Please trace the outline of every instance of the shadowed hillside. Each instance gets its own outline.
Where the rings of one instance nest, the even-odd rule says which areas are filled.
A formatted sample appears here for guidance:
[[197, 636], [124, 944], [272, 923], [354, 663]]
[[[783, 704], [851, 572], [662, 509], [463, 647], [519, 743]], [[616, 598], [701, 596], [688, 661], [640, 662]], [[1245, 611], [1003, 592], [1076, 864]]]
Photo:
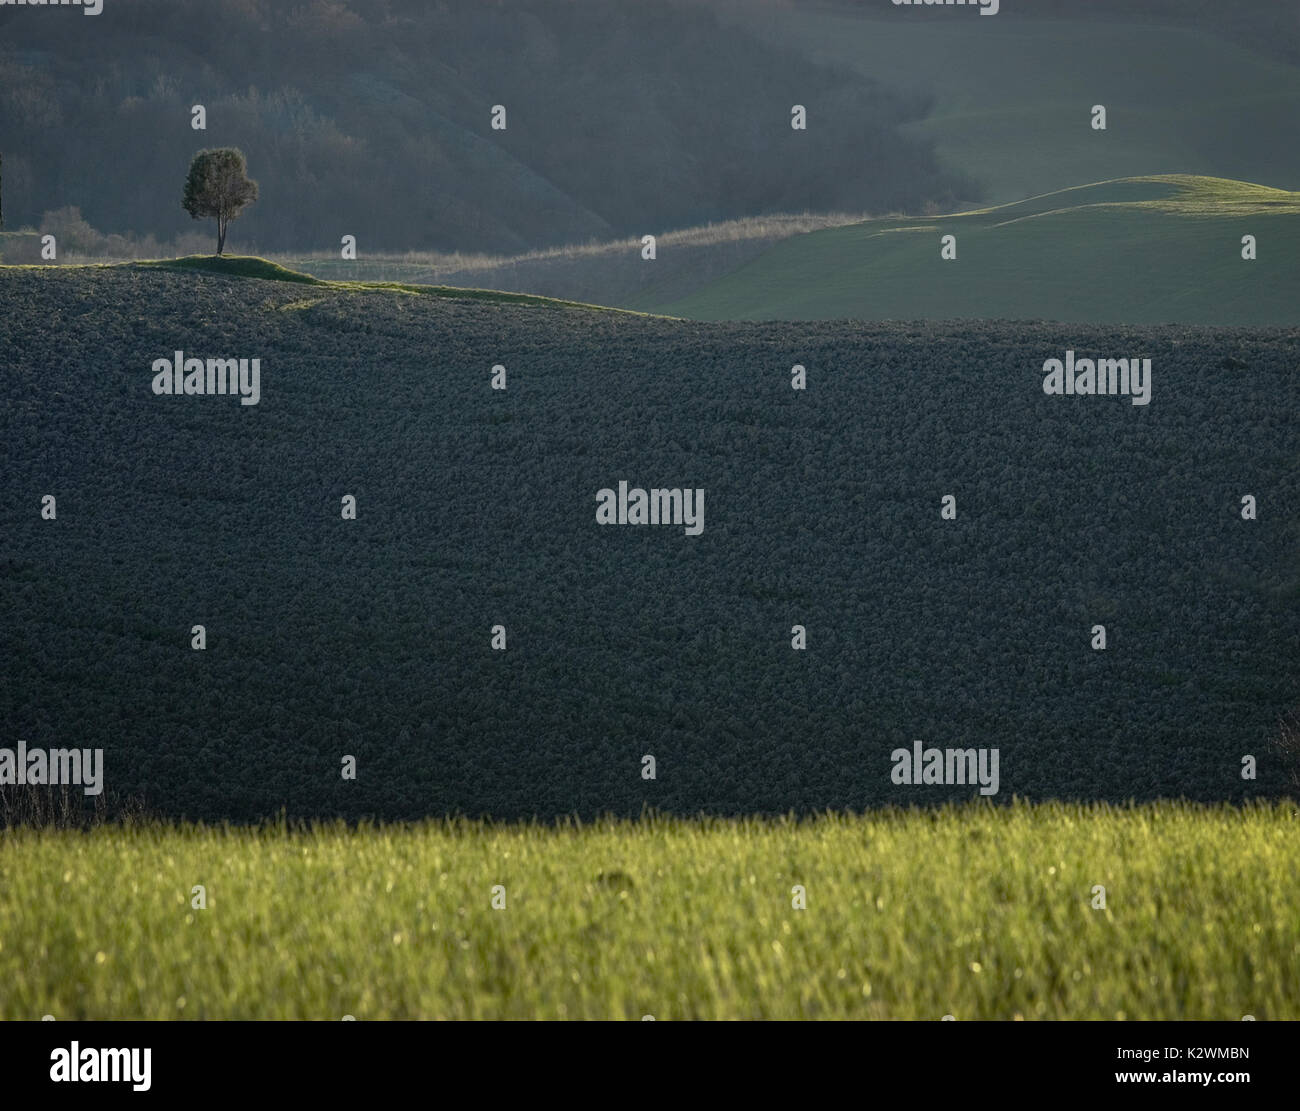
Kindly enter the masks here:
[[[346, 815], [637, 813], [647, 804], [678, 813], [803, 811], [968, 797], [973, 789], [901, 786], [891, 780], [891, 751], [916, 743], [1000, 748], [1000, 800], [1013, 797], [1237, 799], [1282, 791], [1285, 771], [1272, 747], [1279, 715], [1298, 704], [1296, 366], [1300, 334], [1289, 331], [1020, 325], [701, 324], [559, 307], [127, 267], [0, 270], [0, 341], [10, 402], [0, 409], [0, 655], [10, 663], [0, 699], [5, 744], [103, 746], [109, 789], [187, 816]], [[1045, 396], [1041, 369], [1068, 346], [1080, 355], [1152, 358], [1151, 399]], [[705, 489], [703, 530], [597, 525], [596, 492], [619, 484]], [[185, 356], [260, 359], [260, 400], [153, 394], [152, 362]], [[808, 391], [790, 390], [792, 364], [808, 368]], [[1259, 780], [1240, 778], [1242, 754], [1259, 758]], [[496, 364], [508, 368], [508, 390], [488, 388]], [[791, 650], [792, 625], [806, 626], [808, 650]], [[57, 520], [41, 519], [41, 497], [57, 495]], [[1105, 652], [1088, 646], [1097, 623], [1110, 632]], [[1245, 493], [1258, 498], [1258, 520], [1240, 518]], [[357, 780], [339, 777], [344, 755], [358, 757]], [[357, 520], [341, 519], [342, 496], [357, 497]], [[489, 646], [495, 624], [509, 632], [506, 652]], [[941, 519], [940, 498], [955, 495], [958, 518]], [[643, 755], [656, 756], [657, 779], [641, 779]], [[206, 649], [191, 649], [193, 625], [206, 626]]]

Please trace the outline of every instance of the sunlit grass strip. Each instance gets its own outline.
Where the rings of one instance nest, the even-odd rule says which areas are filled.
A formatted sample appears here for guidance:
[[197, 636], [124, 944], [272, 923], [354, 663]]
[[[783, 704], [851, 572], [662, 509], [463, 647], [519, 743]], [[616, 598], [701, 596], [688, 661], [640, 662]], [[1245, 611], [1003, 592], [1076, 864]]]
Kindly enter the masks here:
[[575, 309], [639, 316], [659, 315], [634, 310], [522, 293], [465, 287], [430, 285], [390, 281], [327, 280], [293, 270], [259, 256], [187, 256], [175, 259], [135, 260], [125, 262], [0, 265], [0, 270], [42, 270], [55, 274], [84, 269], [118, 268], [194, 272], [237, 278], [296, 283], [344, 292], [385, 292], [536, 307]]
[[[1164, 804], [1126, 808], [1048, 804], [896, 811], [795, 821], [654, 819], [561, 827], [444, 822], [360, 829], [101, 828], [93, 833], [9, 831], [0, 842], [0, 1018], [423, 1018], [744, 1019], [831, 1018], [988, 1019], [1300, 1019], [1300, 820], [1290, 803], [1241, 808]], [[791, 906], [796, 885], [806, 890], [806, 911]], [[205, 888], [207, 909], [193, 909], [195, 886]], [[492, 909], [496, 885], [504, 888], [504, 909]]]
[[178, 259], [121, 263], [112, 265], [141, 268], [194, 271], [234, 277], [290, 282], [349, 292], [381, 291], [448, 298], [478, 300], [504, 304], [573, 309], [620, 313], [637, 316], [652, 315], [630, 310], [528, 294], [482, 289], [383, 281], [326, 280], [293, 270], [266, 259], [255, 256], [188, 256]]

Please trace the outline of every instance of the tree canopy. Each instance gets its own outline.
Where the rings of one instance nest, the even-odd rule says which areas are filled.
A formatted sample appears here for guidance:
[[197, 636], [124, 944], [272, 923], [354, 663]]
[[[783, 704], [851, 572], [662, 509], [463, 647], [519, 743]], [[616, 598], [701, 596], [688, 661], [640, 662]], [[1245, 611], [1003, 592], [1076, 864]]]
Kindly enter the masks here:
[[232, 148], [201, 150], [192, 159], [185, 185], [182, 206], [193, 219], [215, 218], [217, 222], [217, 256], [223, 253], [229, 222], [237, 217], [244, 208], [258, 198], [258, 183], [248, 178], [245, 156], [240, 150]]

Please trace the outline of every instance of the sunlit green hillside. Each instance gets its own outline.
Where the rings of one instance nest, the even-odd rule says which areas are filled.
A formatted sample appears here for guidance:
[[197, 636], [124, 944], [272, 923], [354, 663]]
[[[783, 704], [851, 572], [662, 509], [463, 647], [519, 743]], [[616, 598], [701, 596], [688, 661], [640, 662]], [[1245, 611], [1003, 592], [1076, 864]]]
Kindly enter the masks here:
[[[1055, 192], [1016, 203], [953, 216], [874, 220], [790, 238], [741, 268], [685, 298], [633, 306], [700, 319], [1041, 319], [1098, 323], [1180, 323], [1246, 325], [1300, 325], [1300, 194], [1226, 179], [1171, 175], [1114, 180]], [[955, 236], [956, 259], [941, 258], [942, 236]], [[1243, 237], [1255, 236], [1257, 260], [1243, 260]]]

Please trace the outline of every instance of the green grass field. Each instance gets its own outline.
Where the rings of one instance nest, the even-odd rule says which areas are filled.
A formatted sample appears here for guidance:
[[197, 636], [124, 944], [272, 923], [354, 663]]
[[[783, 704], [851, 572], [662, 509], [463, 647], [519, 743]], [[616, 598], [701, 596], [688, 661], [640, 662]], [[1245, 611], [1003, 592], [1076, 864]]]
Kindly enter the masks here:
[[[444, 822], [402, 827], [315, 830], [103, 827], [89, 833], [12, 830], [0, 835], [0, 1019], [27, 1018], [484, 1018], [655, 1019], [715, 1018], [1106, 1019], [1300, 1019], [1300, 841], [1294, 804], [1202, 808], [1166, 802], [1132, 809], [1053, 804], [895, 811], [794, 822], [647, 819], [582, 827], [496, 826]], [[207, 909], [191, 908], [193, 886], [205, 886]], [[1093, 909], [1093, 885], [1105, 885], [1106, 909]], [[492, 908], [494, 884], [505, 887], [505, 909]], [[791, 906], [796, 884], [806, 890], [806, 910]]]
[[[632, 307], [697, 319], [783, 320], [804, 319], [1040, 319], [1070, 322], [1143, 324], [1182, 323], [1258, 326], [1300, 324], [1300, 194], [1219, 178], [1168, 175], [1115, 180], [1065, 190], [1011, 204], [945, 217], [880, 219], [794, 237], [686, 298], [655, 305], [634, 300]], [[1258, 259], [1242, 260], [1242, 236], [1256, 236]], [[941, 259], [941, 236], [956, 236], [956, 260]]]
[[[1090, 181], [1154, 173], [1188, 173], [1235, 177], [1290, 188], [1300, 188], [1300, 146], [1252, 143], [1248, 133], [1290, 134], [1300, 103], [1300, 70], [1209, 33], [1164, 25], [1115, 20], [1019, 20], [1006, 4], [997, 18], [910, 18], [910, 13], [867, 4], [859, 15], [798, 5], [769, 9], [761, 19], [745, 13], [745, 27], [814, 59], [851, 67], [893, 88], [913, 89], [935, 98], [932, 113], [906, 130], [933, 140], [943, 163], [976, 179], [990, 203], [1001, 203]], [[1091, 130], [1088, 111], [1098, 102], [1108, 108], [1108, 128], [1104, 133]]]

